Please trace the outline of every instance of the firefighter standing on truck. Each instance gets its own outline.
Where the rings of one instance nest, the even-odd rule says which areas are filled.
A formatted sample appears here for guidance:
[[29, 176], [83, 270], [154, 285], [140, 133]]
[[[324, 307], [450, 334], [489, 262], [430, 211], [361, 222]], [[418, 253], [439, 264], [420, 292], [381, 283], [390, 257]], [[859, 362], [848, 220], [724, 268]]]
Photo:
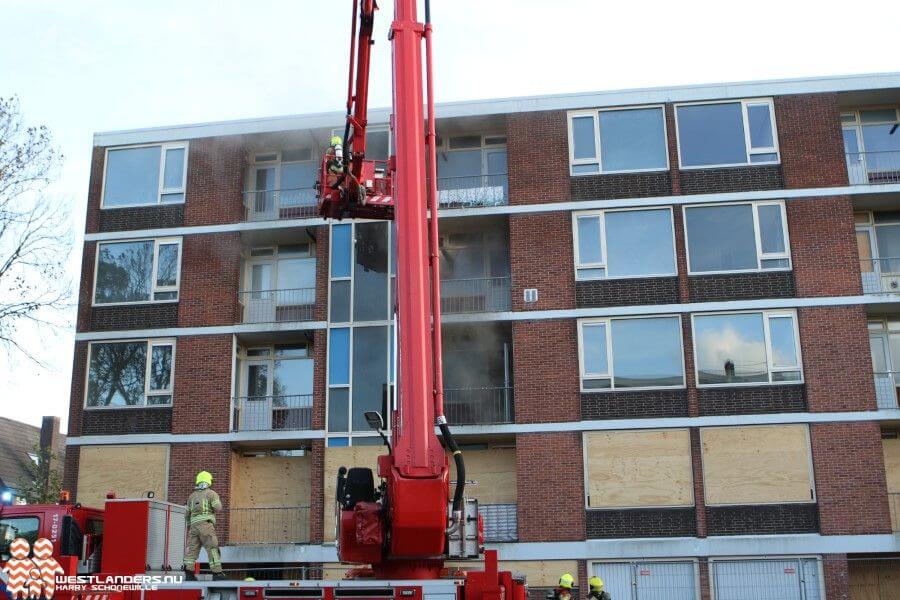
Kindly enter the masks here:
[[215, 514], [222, 510], [222, 503], [217, 493], [211, 489], [213, 479], [211, 474], [205, 470], [197, 474], [195, 490], [188, 498], [186, 515], [188, 530], [187, 543], [184, 559], [185, 580], [190, 581], [195, 580], [194, 572], [195, 564], [199, 556], [201, 547], [206, 549], [213, 578], [217, 580], [225, 579], [222, 569], [221, 560], [215, 529]]

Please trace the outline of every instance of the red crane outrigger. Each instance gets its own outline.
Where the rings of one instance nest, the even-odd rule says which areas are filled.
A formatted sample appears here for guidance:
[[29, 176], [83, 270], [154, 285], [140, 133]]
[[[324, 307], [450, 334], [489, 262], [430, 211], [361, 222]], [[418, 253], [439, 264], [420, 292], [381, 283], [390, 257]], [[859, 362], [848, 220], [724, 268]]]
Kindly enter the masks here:
[[[398, 353], [398, 400], [391, 417], [392, 448], [378, 460], [378, 473], [383, 482], [376, 491], [371, 469], [355, 468], [339, 470], [336, 501], [340, 504], [338, 551], [341, 562], [369, 564], [377, 578], [425, 579], [439, 577], [446, 559], [478, 556], [483, 541], [475, 504], [464, 501], [465, 469], [461, 454], [451, 435], [443, 410], [435, 133], [430, 10], [425, 0], [426, 23], [418, 22], [416, 0], [396, 0], [391, 30], [393, 82], [393, 113], [391, 121], [395, 152], [385, 164], [365, 158], [369, 75], [374, 15], [377, 8], [375, 0], [354, 0], [344, 148], [333, 145], [322, 159], [319, 185], [319, 207], [321, 216], [396, 220]], [[455, 462], [457, 480], [450, 510], [449, 458], [435, 432], [436, 425]], [[378, 415], [367, 414], [367, 420], [377, 428], [381, 420]], [[496, 584], [496, 553], [488, 556]], [[422, 43], [425, 47], [425, 83], [423, 91]], [[423, 115], [423, 92], [428, 110]]]

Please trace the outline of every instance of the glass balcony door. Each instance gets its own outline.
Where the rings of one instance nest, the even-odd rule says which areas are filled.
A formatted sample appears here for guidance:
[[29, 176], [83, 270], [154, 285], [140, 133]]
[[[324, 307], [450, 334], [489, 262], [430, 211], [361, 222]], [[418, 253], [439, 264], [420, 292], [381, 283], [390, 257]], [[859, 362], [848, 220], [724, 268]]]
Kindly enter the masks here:
[[273, 382], [271, 371], [272, 362], [268, 360], [247, 360], [242, 363], [242, 379], [244, 383], [243, 404], [240, 408], [240, 419], [239, 426], [240, 430], [270, 430], [272, 426], [272, 404]]
[[246, 310], [244, 322], [275, 322], [276, 302], [273, 281], [274, 270], [272, 262], [259, 262], [248, 265], [248, 291], [245, 310]]

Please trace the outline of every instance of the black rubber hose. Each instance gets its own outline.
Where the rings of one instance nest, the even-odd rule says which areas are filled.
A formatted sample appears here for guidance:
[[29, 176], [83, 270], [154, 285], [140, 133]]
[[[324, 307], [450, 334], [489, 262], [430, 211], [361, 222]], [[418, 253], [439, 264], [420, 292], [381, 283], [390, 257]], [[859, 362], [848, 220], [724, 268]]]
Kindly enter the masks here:
[[427, 24], [431, 22], [430, 0], [425, 0], [424, 6], [425, 8], [425, 23]]
[[464, 460], [462, 454], [453, 437], [447, 424], [439, 424], [439, 428], [442, 436], [448, 448], [452, 453], [456, 467], [456, 483], [453, 500], [453, 506], [452, 510], [455, 512], [461, 511], [462, 502], [464, 495], [466, 477]]

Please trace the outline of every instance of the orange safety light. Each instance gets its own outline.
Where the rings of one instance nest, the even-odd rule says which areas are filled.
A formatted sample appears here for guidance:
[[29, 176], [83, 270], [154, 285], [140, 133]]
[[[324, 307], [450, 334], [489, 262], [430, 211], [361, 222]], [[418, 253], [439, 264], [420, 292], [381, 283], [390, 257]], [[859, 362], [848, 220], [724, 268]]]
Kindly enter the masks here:
[[66, 490], [61, 490], [59, 499], [59, 503], [62, 504], [66, 504], [70, 502], [71, 498], [71, 496], [70, 491]]

